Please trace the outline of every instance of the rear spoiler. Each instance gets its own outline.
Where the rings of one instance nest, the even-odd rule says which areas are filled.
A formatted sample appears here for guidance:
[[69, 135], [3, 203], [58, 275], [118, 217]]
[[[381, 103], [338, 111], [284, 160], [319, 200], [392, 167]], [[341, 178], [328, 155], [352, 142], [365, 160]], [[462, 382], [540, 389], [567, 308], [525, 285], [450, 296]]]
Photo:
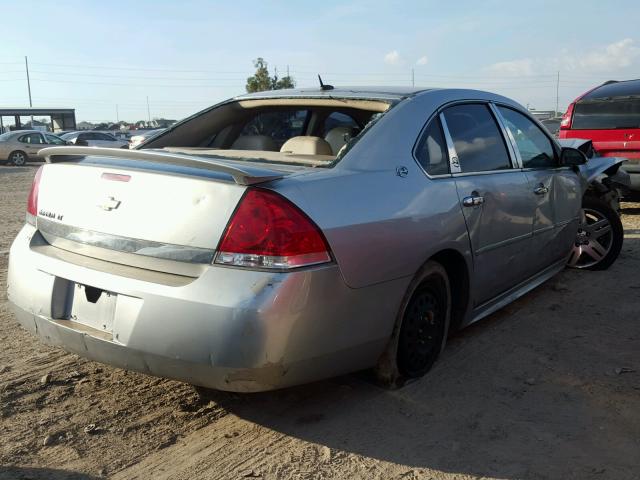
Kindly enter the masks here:
[[47, 163], [57, 163], [78, 161], [80, 157], [96, 156], [146, 161], [203, 169], [229, 174], [237, 184], [247, 186], [283, 178], [285, 174], [275, 173], [271, 170], [247, 166], [239, 167], [213, 159], [168, 152], [134, 150], [110, 148], [70, 146], [44, 148], [38, 152], [39, 156], [44, 158]]

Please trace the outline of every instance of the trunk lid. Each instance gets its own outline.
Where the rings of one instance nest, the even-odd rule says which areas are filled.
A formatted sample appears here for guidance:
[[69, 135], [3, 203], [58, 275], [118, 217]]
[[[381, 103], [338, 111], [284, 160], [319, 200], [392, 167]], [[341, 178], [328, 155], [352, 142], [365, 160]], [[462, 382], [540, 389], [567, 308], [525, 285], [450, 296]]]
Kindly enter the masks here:
[[[213, 165], [206, 160], [195, 158], [173, 162], [165, 156], [159, 161], [128, 159], [141, 152], [120, 152], [114, 156], [112, 151], [102, 156], [74, 156], [75, 161], [62, 162], [50, 155], [42, 172], [38, 196], [37, 226], [49, 243], [67, 249], [74, 244], [82, 244], [81, 254], [93, 256], [87, 246], [95, 247], [104, 253], [104, 249], [139, 255], [193, 263], [209, 263], [229, 220], [248, 185], [280, 178], [291, 172], [259, 167], [243, 166], [241, 162], [225, 162], [219, 159]], [[113, 255], [113, 261], [131, 265], [140, 263], [130, 261], [124, 256]]]

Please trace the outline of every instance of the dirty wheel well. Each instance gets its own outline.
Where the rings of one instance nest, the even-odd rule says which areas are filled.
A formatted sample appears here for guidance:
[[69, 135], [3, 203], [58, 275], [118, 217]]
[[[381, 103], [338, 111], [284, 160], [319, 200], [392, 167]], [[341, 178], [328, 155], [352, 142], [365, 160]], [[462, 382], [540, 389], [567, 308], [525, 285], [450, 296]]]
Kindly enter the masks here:
[[466, 312], [469, 298], [469, 274], [466, 263], [463, 256], [458, 252], [454, 250], [443, 250], [431, 258], [442, 265], [446, 271], [449, 279], [451, 292], [451, 318], [449, 332], [452, 333], [456, 331], [460, 325]]

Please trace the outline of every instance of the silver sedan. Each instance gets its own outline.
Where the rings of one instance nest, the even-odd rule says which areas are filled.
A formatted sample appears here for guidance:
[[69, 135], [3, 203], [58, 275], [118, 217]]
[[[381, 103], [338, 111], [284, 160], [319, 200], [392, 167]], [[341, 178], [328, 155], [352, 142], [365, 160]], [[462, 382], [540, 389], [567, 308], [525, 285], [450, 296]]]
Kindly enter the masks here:
[[136, 150], [71, 147], [47, 148], [40, 153], [48, 160], [35, 177], [27, 208], [27, 222], [11, 246], [7, 292], [19, 323], [47, 342], [100, 362], [222, 390], [243, 391], [268, 390], [370, 368], [389, 386], [424, 375], [436, 361], [450, 332], [482, 319], [558, 273], [568, 264], [583, 269], [606, 269], [619, 255], [623, 232], [616, 210], [620, 159], [588, 159], [577, 149], [563, 148], [522, 106], [505, 97], [473, 90], [364, 88], [319, 89], [289, 90], [243, 95], [218, 104], [171, 127]]
[[19, 130], [5, 133], [0, 136], [0, 163], [8, 163], [17, 166], [24, 166], [29, 160], [41, 160], [38, 156], [38, 152], [43, 148], [53, 146], [65, 145], [68, 143], [57, 136], [50, 133], [33, 130]]

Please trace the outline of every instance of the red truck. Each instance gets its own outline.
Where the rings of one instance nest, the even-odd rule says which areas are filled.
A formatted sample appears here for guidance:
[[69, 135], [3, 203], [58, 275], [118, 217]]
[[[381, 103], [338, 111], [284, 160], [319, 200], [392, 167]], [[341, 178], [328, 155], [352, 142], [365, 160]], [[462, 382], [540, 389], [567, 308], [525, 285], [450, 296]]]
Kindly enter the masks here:
[[624, 81], [609, 81], [586, 92], [569, 105], [567, 110], [562, 118], [559, 134], [559, 139], [592, 139], [593, 146], [599, 156], [610, 157], [624, 157], [629, 160], [621, 167], [630, 175], [631, 191], [640, 192], [640, 79]]

